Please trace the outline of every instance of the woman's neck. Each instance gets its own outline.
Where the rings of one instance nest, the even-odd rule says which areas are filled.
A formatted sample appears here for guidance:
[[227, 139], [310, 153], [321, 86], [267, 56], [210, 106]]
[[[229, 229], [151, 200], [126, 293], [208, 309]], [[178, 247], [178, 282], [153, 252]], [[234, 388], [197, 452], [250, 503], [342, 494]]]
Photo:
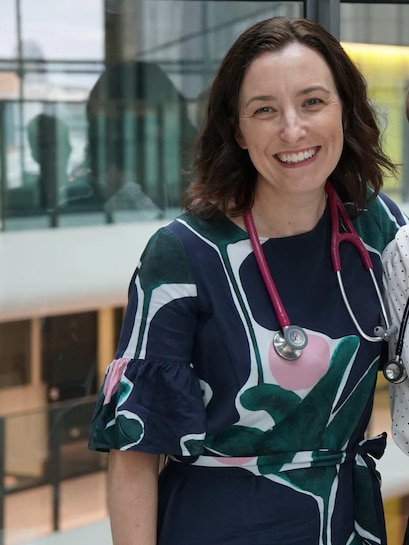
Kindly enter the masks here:
[[293, 195], [270, 199], [256, 195], [253, 206], [252, 211], [254, 222], [259, 236], [270, 238], [278, 238], [292, 236], [312, 231], [323, 215], [326, 205], [326, 194], [323, 188], [323, 190], [310, 195]]

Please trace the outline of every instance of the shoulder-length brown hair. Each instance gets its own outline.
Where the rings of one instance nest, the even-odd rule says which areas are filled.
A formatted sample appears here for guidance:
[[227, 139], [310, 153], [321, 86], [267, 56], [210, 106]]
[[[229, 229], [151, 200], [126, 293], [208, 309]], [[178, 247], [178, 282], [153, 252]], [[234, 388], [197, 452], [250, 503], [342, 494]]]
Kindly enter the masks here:
[[257, 23], [242, 33], [231, 47], [222, 61], [209, 92], [207, 107], [203, 128], [197, 140], [193, 165], [195, 180], [188, 189], [184, 198], [184, 207], [193, 214], [209, 218], [221, 212], [239, 216], [252, 207], [257, 173], [246, 151], [238, 145], [235, 136], [238, 130], [239, 118], [238, 108], [240, 88], [247, 69], [254, 59], [263, 53], [279, 51], [292, 42], [298, 42], [312, 49], [322, 56], [331, 71], [343, 106], [344, 147], [338, 164], [329, 178], [340, 196], [354, 204], [357, 210], [363, 209], [367, 200], [367, 189], [372, 187], [376, 195], [382, 186], [383, 168], [395, 174], [395, 166], [382, 150], [380, 134], [374, 110], [368, 99], [366, 83], [362, 75], [335, 38], [317, 23], [304, 19], [291, 19], [284, 17], [275, 17]]

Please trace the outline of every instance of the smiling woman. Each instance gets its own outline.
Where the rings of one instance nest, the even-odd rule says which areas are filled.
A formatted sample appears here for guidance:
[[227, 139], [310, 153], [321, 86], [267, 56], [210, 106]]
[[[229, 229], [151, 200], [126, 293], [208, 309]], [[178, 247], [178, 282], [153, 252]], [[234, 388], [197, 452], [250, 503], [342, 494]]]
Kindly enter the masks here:
[[[383, 455], [385, 435], [365, 439], [384, 337], [380, 327], [382, 265], [380, 255], [405, 220], [397, 206], [381, 193], [383, 169], [395, 170], [382, 148], [376, 118], [367, 96], [364, 79], [335, 38], [311, 20], [278, 18], [258, 22], [240, 35], [223, 60], [210, 89], [203, 128], [195, 151], [195, 181], [186, 193], [187, 212], [152, 235], [130, 282], [129, 301], [118, 347], [99, 394], [90, 435], [90, 448], [110, 452], [109, 489], [110, 513], [114, 544], [167, 545], [295, 545], [386, 545], [381, 493], [373, 458]], [[159, 454], [168, 455], [157, 485]], [[276, 340], [281, 334], [288, 346], [281, 350]], [[343, 205], [347, 202], [353, 224]]]

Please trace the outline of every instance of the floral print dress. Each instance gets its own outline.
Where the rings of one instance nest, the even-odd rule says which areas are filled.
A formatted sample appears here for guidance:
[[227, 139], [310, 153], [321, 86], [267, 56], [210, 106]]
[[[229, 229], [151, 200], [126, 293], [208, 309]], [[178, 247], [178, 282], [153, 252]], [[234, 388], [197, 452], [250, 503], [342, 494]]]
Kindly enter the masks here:
[[[184, 214], [159, 231], [150, 239], [130, 283], [128, 306], [115, 359], [109, 366], [97, 401], [90, 437], [89, 448], [102, 451], [117, 449], [167, 454], [168, 462], [159, 477], [158, 545], [329, 545], [382, 544], [386, 543], [379, 478], [373, 459], [382, 456], [386, 435], [365, 439], [383, 343], [365, 341], [358, 333], [346, 309], [333, 270], [330, 252], [330, 213], [328, 208], [315, 228], [308, 233], [279, 239], [261, 239], [263, 251], [290, 321], [305, 328], [310, 340], [301, 357], [292, 363], [277, 356], [271, 342], [279, 325], [255, 260], [247, 233], [227, 219], [209, 222]], [[371, 336], [380, 319], [379, 303], [371, 280], [354, 246], [345, 242], [340, 246], [343, 282], [354, 312], [363, 330]], [[353, 223], [371, 254], [378, 283], [382, 285], [381, 253], [405, 220], [392, 202], [382, 194], [369, 204], [367, 210]]]

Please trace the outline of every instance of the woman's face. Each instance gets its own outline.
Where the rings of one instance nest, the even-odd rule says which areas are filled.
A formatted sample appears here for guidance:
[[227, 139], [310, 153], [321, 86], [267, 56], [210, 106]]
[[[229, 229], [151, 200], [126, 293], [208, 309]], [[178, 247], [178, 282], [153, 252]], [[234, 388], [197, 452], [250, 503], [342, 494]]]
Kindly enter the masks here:
[[256, 193], [267, 194], [264, 192], [299, 193], [322, 190], [326, 180], [338, 163], [343, 147], [342, 106], [331, 71], [321, 56], [312, 49], [298, 43], [292, 43], [280, 51], [263, 53], [250, 64], [244, 77], [239, 96], [239, 129], [236, 139], [241, 147], [248, 150], [249, 155], [258, 173]]

